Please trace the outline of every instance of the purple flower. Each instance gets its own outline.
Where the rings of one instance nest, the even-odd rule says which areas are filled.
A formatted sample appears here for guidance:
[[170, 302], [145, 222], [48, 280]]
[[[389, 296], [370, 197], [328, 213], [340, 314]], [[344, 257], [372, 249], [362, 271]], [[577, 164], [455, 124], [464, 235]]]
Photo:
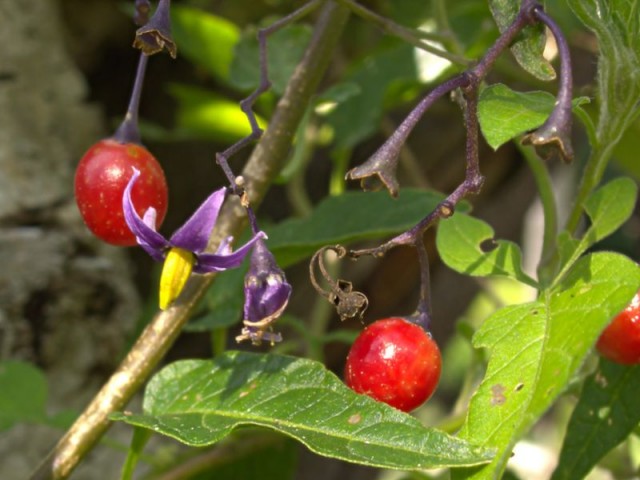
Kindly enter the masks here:
[[268, 249], [262, 239], [258, 239], [255, 244], [251, 258], [250, 267], [245, 279], [244, 292], [245, 296], [243, 328], [241, 334], [235, 338], [238, 342], [248, 339], [254, 344], [258, 345], [264, 340], [274, 343], [281, 341], [281, 334], [271, 332], [271, 324], [282, 314], [288, 303], [292, 288], [286, 280], [284, 273], [278, 266], [273, 255]]
[[187, 221], [168, 239], [156, 231], [156, 209], [149, 207], [142, 218], [138, 215], [132, 201], [131, 191], [141, 173], [133, 167], [133, 174], [124, 191], [123, 198], [123, 208], [125, 221], [136, 237], [138, 243], [155, 261], [163, 261], [164, 265], [160, 283], [160, 308], [165, 309], [179, 295], [191, 272], [202, 274], [238, 267], [255, 243], [266, 236], [263, 232], [259, 232], [248, 242], [233, 253], [230, 244], [234, 237], [229, 237], [223, 241], [215, 253], [205, 252], [209, 238], [226, 195], [226, 188], [221, 188], [210, 195]]

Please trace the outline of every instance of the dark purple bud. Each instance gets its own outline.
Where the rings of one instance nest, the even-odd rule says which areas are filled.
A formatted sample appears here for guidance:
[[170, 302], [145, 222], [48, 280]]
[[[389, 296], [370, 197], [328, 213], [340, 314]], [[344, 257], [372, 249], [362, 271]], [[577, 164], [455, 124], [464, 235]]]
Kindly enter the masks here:
[[273, 322], [279, 318], [287, 306], [292, 288], [287, 282], [284, 272], [278, 266], [273, 255], [268, 249], [263, 239], [258, 239], [254, 245], [249, 270], [245, 278], [244, 292], [245, 296], [243, 328], [240, 336], [235, 338], [239, 342], [248, 339], [254, 344], [259, 345], [263, 340], [272, 343], [281, 341], [281, 334], [270, 332]]
[[143, 26], [136, 31], [136, 35], [133, 46], [140, 49], [146, 55], [152, 55], [166, 49], [173, 59], [177, 54], [177, 48], [171, 34], [170, 9], [170, 0], [160, 0], [157, 9], [149, 21]]

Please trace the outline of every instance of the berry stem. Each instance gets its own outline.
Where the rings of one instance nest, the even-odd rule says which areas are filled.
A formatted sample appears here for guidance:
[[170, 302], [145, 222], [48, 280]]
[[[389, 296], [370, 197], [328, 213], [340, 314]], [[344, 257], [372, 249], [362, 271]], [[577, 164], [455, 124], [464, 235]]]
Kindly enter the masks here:
[[141, 144], [141, 139], [138, 124], [138, 117], [139, 107], [143, 86], [148, 60], [148, 56], [141, 52], [140, 55], [133, 87], [127, 111], [122, 122], [114, 134], [112, 138], [121, 143], [132, 143]]

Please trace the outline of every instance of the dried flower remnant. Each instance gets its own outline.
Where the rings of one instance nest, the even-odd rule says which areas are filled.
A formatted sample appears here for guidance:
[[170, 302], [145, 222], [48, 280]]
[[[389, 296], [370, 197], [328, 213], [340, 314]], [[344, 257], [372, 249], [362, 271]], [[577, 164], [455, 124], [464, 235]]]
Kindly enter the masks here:
[[[362, 318], [368, 306], [368, 298], [361, 292], [353, 290], [352, 283], [342, 279], [334, 280], [329, 273], [324, 263], [324, 253], [328, 250], [335, 252], [338, 258], [343, 258], [348, 251], [340, 245], [324, 247], [317, 251], [312, 258], [310, 264], [310, 280], [315, 290], [335, 306], [336, 310], [342, 321], [354, 318]], [[325, 290], [318, 282], [315, 275], [315, 267], [316, 262], [323, 277], [329, 285], [329, 289]]]
[[179, 296], [191, 272], [202, 274], [222, 271], [239, 266], [254, 244], [261, 238], [266, 237], [263, 232], [256, 233], [247, 243], [233, 253], [230, 244], [233, 238], [229, 237], [223, 241], [215, 253], [205, 252], [208, 240], [226, 195], [226, 188], [221, 188], [210, 195], [187, 221], [168, 239], [156, 231], [156, 210], [150, 207], [141, 219], [137, 213], [131, 198], [131, 190], [141, 174], [137, 169], [133, 169], [133, 174], [124, 192], [122, 200], [125, 220], [134, 234], [139, 245], [155, 260], [164, 263], [160, 284], [160, 308], [165, 309]]
[[177, 48], [171, 33], [170, 10], [170, 0], [160, 0], [156, 10], [148, 22], [137, 30], [133, 46], [139, 49], [146, 55], [152, 55], [160, 52], [166, 49], [172, 58], [176, 58], [177, 54]]
[[571, 143], [572, 119], [572, 76], [570, 54], [567, 42], [558, 25], [538, 6], [533, 9], [533, 15], [547, 26], [554, 36], [558, 47], [560, 58], [560, 86], [554, 109], [543, 125], [533, 132], [525, 136], [522, 140], [522, 144], [534, 146], [538, 154], [544, 159], [548, 159], [557, 152], [566, 163], [570, 163], [573, 159], [574, 155]]
[[244, 293], [245, 297], [243, 327], [240, 335], [236, 337], [236, 341], [250, 340], [255, 345], [259, 345], [263, 341], [267, 341], [273, 344], [282, 340], [280, 333], [271, 332], [272, 325], [282, 314], [288, 303], [292, 288], [286, 279], [284, 272], [277, 264], [273, 255], [267, 247], [263, 239], [258, 239], [255, 244], [251, 257], [249, 270], [245, 278]]

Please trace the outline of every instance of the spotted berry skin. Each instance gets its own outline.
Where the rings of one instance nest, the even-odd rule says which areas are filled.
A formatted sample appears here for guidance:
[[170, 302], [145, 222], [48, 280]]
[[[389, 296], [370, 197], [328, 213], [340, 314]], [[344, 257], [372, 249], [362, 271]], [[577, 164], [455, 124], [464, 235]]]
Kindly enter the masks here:
[[166, 214], [168, 203], [168, 190], [164, 173], [159, 163], [143, 146], [132, 143], [121, 143], [112, 139], [105, 139], [96, 143], [87, 151], [78, 164], [75, 177], [75, 195], [77, 204], [84, 222], [94, 235], [108, 243], [120, 246], [131, 246], [136, 244], [136, 239], [125, 222], [122, 204], [123, 192], [133, 173], [132, 166], [141, 171], [140, 179], [133, 188], [132, 201], [141, 217], [150, 206], [157, 210], [156, 222], [158, 227], [162, 222]]
[[429, 333], [425, 332], [421, 327], [402, 318], [389, 318], [374, 322], [362, 331], [353, 344], [348, 355], [344, 373], [346, 385], [358, 393], [364, 394], [406, 412], [412, 411], [430, 398], [438, 383], [441, 371], [441, 356], [438, 346]]
[[597, 349], [602, 356], [616, 363], [627, 365], [631, 365], [640, 364], [640, 291], [633, 298], [631, 302], [622, 312], [618, 314], [602, 333], [596, 345]]

